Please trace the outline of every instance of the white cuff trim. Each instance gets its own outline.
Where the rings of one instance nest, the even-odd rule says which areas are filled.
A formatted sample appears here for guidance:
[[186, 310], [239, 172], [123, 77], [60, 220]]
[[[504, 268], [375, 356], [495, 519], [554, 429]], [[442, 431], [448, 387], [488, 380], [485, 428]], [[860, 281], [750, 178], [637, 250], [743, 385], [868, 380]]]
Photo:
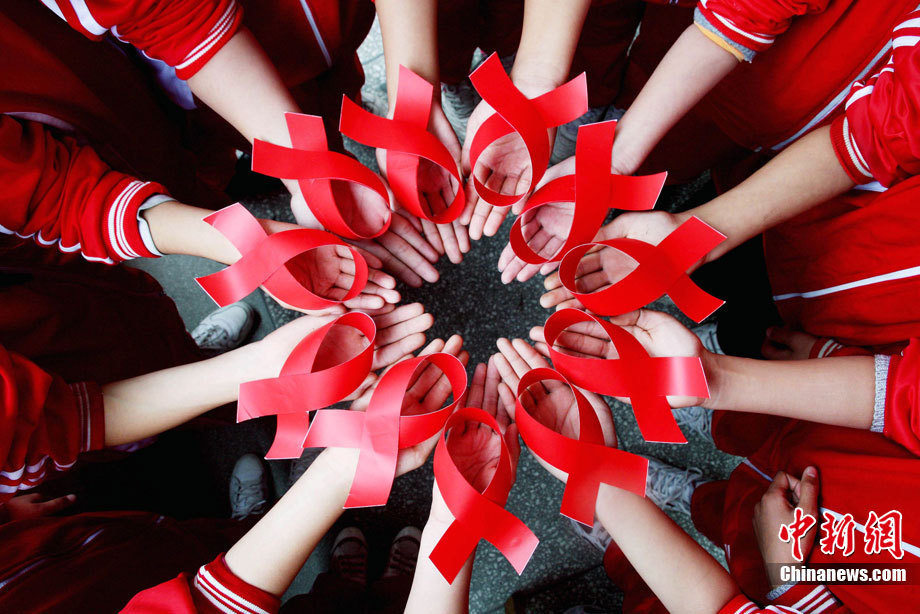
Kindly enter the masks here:
[[158, 256], [164, 256], [157, 248], [153, 240], [149, 225], [145, 218], [141, 214], [142, 212], [165, 202], [176, 200], [166, 194], [157, 194], [146, 199], [142, 205], [138, 208], [137, 213], [138, 230], [146, 248], [152, 253]]
[[890, 356], [881, 354], [875, 356], [875, 398], [873, 414], [873, 418], [870, 431], [882, 433], [884, 429], [885, 417], [885, 409], [887, 393], [887, 382], [889, 370]]
[[797, 584], [793, 582], [784, 584], [777, 587], [768, 592], [766, 596], [766, 601], [770, 602], [774, 601], [784, 594], [793, 587]]

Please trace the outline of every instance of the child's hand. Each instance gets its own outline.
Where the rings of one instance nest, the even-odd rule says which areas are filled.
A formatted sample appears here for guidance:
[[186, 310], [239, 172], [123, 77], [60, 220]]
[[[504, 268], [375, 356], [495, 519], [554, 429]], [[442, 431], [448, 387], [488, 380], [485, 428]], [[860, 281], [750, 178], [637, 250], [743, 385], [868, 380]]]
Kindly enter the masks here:
[[771, 327], [766, 330], [766, 335], [760, 351], [765, 358], [771, 360], [804, 360], [809, 358], [812, 350], [818, 338], [809, 334], [783, 327]]
[[45, 501], [42, 501], [42, 496], [36, 492], [13, 497], [1, 506], [9, 521], [26, 520], [52, 515], [72, 505], [76, 500], [76, 496], [72, 494]]
[[[782, 524], [788, 524], [794, 520], [794, 508], [799, 507], [806, 513], [818, 519], [818, 506], [819, 480], [816, 468], [807, 466], [800, 480], [780, 470], [754, 510], [754, 529], [772, 588], [783, 585], [779, 568], [780, 564], [797, 565], [802, 563], [793, 557], [791, 543], [779, 541], [779, 529]], [[818, 530], [818, 524], [799, 540], [803, 559], [807, 560], [814, 543], [815, 536]]]
[[[492, 478], [500, 460], [501, 444], [501, 436], [483, 424], [476, 423], [464, 425], [462, 432], [454, 432], [448, 440], [449, 451], [456, 466], [473, 487], [480, 491], [484, 490]], [[511, 424], [510, 414], [504, 402], [499, 397], [498, 389], [500, 382], [500, 375], [493, 359], [487, 364], [477, 364], [465, 406], [482, 409], [495, 417], [504, 434], [511, 434], [505, 439], [508, 443], [513, 465], [516, 469], [520, 448], [516, 425]], [[454, 518], [448, 510], [435, 483], [432, 505], [431, 518], [448, 525]]]
[[[684, 220], [684, 216], [658, 211], [624, 213], [618, 216], [609, 224], [601, 229], [596, 238], [599, 241], [617, 238], [632, 238], [656, 245], [680, 225]], [[579, 263], [576, 273], [576, 282], [579, 292], [593, 292], [616, 283], [635, 269], [636, 263], [633, 259], [618, 250], [606, 247], [589, 253]], [[540, 299], [541, 305], [546, 308], [580, 307], [580, 304], [562, 284], [557, 271], [546, 278], [544, 285], [547, 291]]]
[[[653, 357], [684, 356], [706, 358], [709, 354], [695, 334], [670, 315], [652, 310], [643, 309], [609, 319], [611, 323], [622, 327], [640, 342], [644, 349]], [[579, 322], [562, 332], [556, 340], [556, 349], [564, 353], [589, 358], [610, 359], [619, 357], [616, 349], [599, 325], [593, 322]], [[694, 406], [703, 403], [705, 398], [668, 396], [667, 399], [672, 408]], [[537, 350], [545, 356], [550, 356], [545, 340], [543, 327], [533, 327], [529, 335], [536, 343]], [[619, 399], [628, 403], [629, 399]], [[708, 365], [704, 359], [704, 368]]]
[[[566, 437], [577, 439], [579, 431], [578, 408], [574, 397], [568, 387], [561, 382], [547, 381], [531, 387], [522, 395], [522, 401], [534, 417], [543, 424]], [[501, 400], [513, 420], [516, 407], [516, 392], [521, 377], [534, 368], [549, 367], [549, 363], [532, 347], [521, 339], [508, 340], [503, 338], [497, 342], [500, 353], [492, 357], [503, 381], [498, 386]], [[597, 413], [607, 446], [616, 447], [616, 437], [613, 422], [609, 408], [601, 397], [588, 391], [580, 390]], [[562, 481], [567, 481], [567, 475], [537, 458], [549, 472]]]
[[392, 217], [390, 227], [387, 232], [373, 240], [353, 241], [351, 243], [374, 256], [382, 263], [382, 268], [388, 271], [410, 286], [419, 287], [425, 282], [436, 282], [440, 277], [433, 265], [439, 258], [439, 253], [422, 235], [421, 221], [404, 211], [395, 211]]

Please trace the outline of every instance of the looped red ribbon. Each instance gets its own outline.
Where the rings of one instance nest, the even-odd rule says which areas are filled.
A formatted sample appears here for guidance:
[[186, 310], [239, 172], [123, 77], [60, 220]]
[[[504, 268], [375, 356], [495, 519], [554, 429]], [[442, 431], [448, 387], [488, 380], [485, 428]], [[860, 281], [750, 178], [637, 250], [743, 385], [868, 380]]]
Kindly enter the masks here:
[[[400, 65], [397, 95], [393, 119], [379, 117], [363, 109], [347, 97], [343, 97], [340, 124], [340, 131], [347, 136], [366, 145], [387, 150], [387, 178], [398, 202], [414, 215], [437, 224], [452, 222], [460, 216], [465, 205], [465, 195], [457, 162], [442, 143], [427, 130], [432, 103], [433, 86], [424, 79], [405, 67]], [[425, 158], [440, 167], [456, 180], [458, 190], [450, 205], [443, 211], [432, 213], [423, 205], [418, 180], [419, 158]]]
[[[388, 229], [391, 217], [389, 194], [381, 178], [375, 173], [350, 156], [328, 150], [328, 146], [322, 118], [317, 116], [286, 112], [285, 116], [292, 145], [292, 149], [257, 139], [253, 144], [252, 171], [283, 179], [296, 179], [308, 206], [325, 229], [340, 236], [351, 239], [370, 239], [381, 235]], [[381, 227], [368, 232], [359, 231], [347, 220], [353, 217], [354, 212], [348, 212], [344, 215], [340, 204], [335, 197], [331, 180], [339, 180], [362, 185], [376, 193], [382, 200], [386, 215], [385, 220]]]
[[[667, 176], [665, 172], [647, 176], [625, 176], [610, 173], [610, 158], [614, 140], [616, 120], [579, 126], [576, 144], [576, 168], [574, 174], [556, 178], [540, 188], [529, 198], [520, 216], [515, 220], [510, 232], [510, 244], [517, 257], [530, 264], [541, 264], [558, 261], [572, 248], [592, 240], [600, 229], [609, 210], [613, 208], [636, 211], [653, 209]], [[572, 224], [565, 242], [553, 256], [543, 257], [532, 250], [524, 237], [522, 225], [534, 209], [552, 203], [563, 203], [574, 202]]]
[[[434, 461], [434, 474], [439, 489], [449, 510], [455, 519], [431, 552], [430, 559], [448, 582], [452, 583], [480, 540], [485, 539], [499, 550], [512, 565], [518, 574], [522, 572], [540, 541], [522, 521], [504, 508], [515, 477], [515, 468], [506, 437], [501, 435], [501, 429], [493, 416], [479, 408], [467, 407], [457, 411], [448, 419], [435, 450]], [[447, 442], [454, 427], [461, 428], [467, 421], [483, 423], [502, 437], [499, 462], [486, 488], [481, 493], [469, 483], [452, 459]]]
[[[722, 306], [723, 301], [705, 292], [691, 280], [686, 270], [727, 238], [722, 234], [695, 217], [691, 217], [656, 245], [629, 238], [620, 238], [583, 244], [573, 248], [562, 258], [559, 271], [560, 282], [588, 309], [602, 315], [620, 315], [645, 306], [667, 293], [680, 310], [696, 322], [700, 322]], [[625, 277], [611, 286], [592, 293], [577, 292], [576, 277], [578, 264], [582, 257], [595, 246], [609, 246], [626, 254], [638, 262], [638, 266]]]
[[[221, 307], [244, 298], [261, 285], [277, 299], [297, 308], [307, 310], [320, 310], [342, 303], [359, 295], [367, 283], [368, 271], [366, 261], [359, 252], [330, 233], [314, 229], [298, 228], [269, 235], [255, 218], [238, 202], [203, 218], [206, 222], [226, 236], [242, 255], [237, 262], [216, 273], [195, 279], [204, 291]], [[288, 271], [285, 265], [288, 261], [308, 251], [330, 245], [348, 247], [354, 260], [355, 272], [353, 284], [342, 300], [332, 300], [318, 295], [309, 290]]]
[[[547, 130], [578, 118], [588, 110], [586, 78], [584, 73], [550, 92], [530, 100], [519, 91], [505, 72], [497, 55], [494, 53], [470, 75], [471, 81], [482, 98], [497, 112], [485, 120], [473, 138], [470, 150], [470, 163], [474, 172], [479, 157], [488, 146], [503, 136], [515, 132], [521, 137], [528, 151], [532, 172], [532, 185], [537, 185], [544, 174], [550, 159], [550, 140]], [[477, 194], [489, 204], [500, 207], [511, 206], [526, 196], [526, 193], [512, 195], [502, 194], [488, 188], [472, 174]]]
[[[640, 430], [645, 440], [650, 442], [687, 443], [673, 416], [666, 396], [688, 396], [709, 398], [709, 390], [701, 360], [697, 357], [651, 357], [639, 342], [626, 330], [594, 315], [575, 309], [563, 309], [550, 316], [545, 323], [544, 334], [553, 365], [574, 384], [596, 393], [609, 396], [629, 398]], [[600, 325], [616, 349], [619, 359], [581, 358], [562, 353], [553, 347], [555, 342], [566, 329], [579, 322], [595, 322]]]
[[[309, 424], [308, 412], [334, 404], [346, 398], [360, 386], [372, 369], [376, 335], [376, 325], [371, 317], [361, 312], [348, 312], [307, 335], [293, 350], [285, 362], [278, 377], [247, 382], [240, 385], [237, 413], [237, 422], [268, 415], [278, 415], [274, 442], [266, 455], [266, 459], [295, 458], [300, 456]], [[353, 356], [336, 364], [317, 370], [317, 354], [333, 328], [347, 326], [361, 333], [368, 341], [368, 345]]]
[[[545, 462], [568, 474], [560, 508], [561, 514], [587, 525], [592, 525], [600, 483], [605, 483], [645, 497], [648, 463], [646, 458], [606, 446], [600, 423], [594, 409], [584, 395], [564, 376], [551, 368], [535, 368], [525, 374], [520, 380], [517, 392], [515, 420], [524, 441], [531, 451]], [[520, 398], [531, 385], [546, 380], [552, 380], [564, 383], [573, 393], [577, 404], [579, 420], [578, 440], [564, 436], [541, 423], [528, 412]]]
[[[398, 450], [416, 445], [435, 435], [462, 400], [467, 384], [466, 372], [461, 362], [454, 356], [444, 353], [436, 353], [406, 360], [396, 364], [380, 378], [365, 412], [345, 410], [325, 409], [316, 412], [302, 447], [341, 447], [360, 448], [358, 466], [345, 508], [386, 505], [396, 472]], [[414, 373], [425, 363], [435, 364], [446, 375], [451, 385], [454, 401], [442, 409], [418, 415], [402, 415], [401, 410], [405, 396], [411, 385]]]

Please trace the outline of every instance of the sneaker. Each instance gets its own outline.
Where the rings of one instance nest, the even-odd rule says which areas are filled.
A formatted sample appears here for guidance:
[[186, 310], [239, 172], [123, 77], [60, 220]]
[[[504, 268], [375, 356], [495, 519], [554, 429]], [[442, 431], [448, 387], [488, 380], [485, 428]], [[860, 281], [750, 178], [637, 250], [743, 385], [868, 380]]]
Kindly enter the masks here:
[[660, 509], [677, 511], [689, 515], [692, 496], [697, 487], [708, 480], [703, 479], [702, 471], [696, 468], [681, 469], [665, 463], [653, 457], [646, 457], [649, 461], [649, 469], [647, 483], [647, 497], [657, 505]]
[[458, 139], [461, 143], [465, 140], [467, 123], [470, 116], [481, 99], [467, 77], [456, 84], [441, 83], [441, 102], [445, 115], [457, 135]]
[[678, 425], [685, 427], [698, 434], [705, 440], [710, 442], [714, 442], [711, 430], [713, 413], [713, 410], [698, 406], [693, 406], [675, 409], [672, 413]]
[[205, 317], [191, 333], [191, 335], [200, 349], [221, 353], [229, 351], [240, 346], [247, 340], [253, 329], [256, 319], [256, 310], [247, 303], [239, 301], [216, 310]]
[[402, 529], [393, 540], [384, 572], [382, 577], [387, 578], [402, 576], [413, 577], [420, 548], [421, 531], [417, 527], [409, 526]]
[[555, 142], [551, 158], [551, 164], [555, 164], [575, 154], [578, 129], [582, 125], [621, 118], [625, 111], [612, 106], [590, 108], [584, 115], [568, 123], [561, 126], [557, 129]]
[[720, 346], [717, 335], [717, 324], [715, 321], [692, 328], [691, 330], [700, 340], [705, 348], [710, 352], [724, 355], [725, 353]]
[[567, 518], [575, 534], [582, 538], [601, 552], [605, 552], [612, 540], [609, 534], [600, 522], [595, 520], [593, 526], [588, 527], [581, 523], [570, 518]]
[[366, 586], [367, 578], [368, 554], [368, 546], [363, 532], [358, 527], [347, 527], [339, 532], [336, 537], [332, 548], [330, 568], [332, 572], [363, 587]]
[[230, 499], [232, 514], [232, 518], [240, 520], [249, 516], [263, 514], [268, 506], [268, 484], [264, 466], [260, 458], [253, 454], [246, 454], [239, 458], [233, 469], [230, 481]]

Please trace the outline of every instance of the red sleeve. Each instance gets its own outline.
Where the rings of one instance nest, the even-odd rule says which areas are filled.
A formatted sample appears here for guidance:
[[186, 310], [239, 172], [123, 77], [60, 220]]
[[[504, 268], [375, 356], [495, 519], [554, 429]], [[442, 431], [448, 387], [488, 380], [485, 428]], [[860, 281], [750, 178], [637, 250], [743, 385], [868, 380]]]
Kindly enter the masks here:
[[845, 114], [837, 118], [831, 126], [831, 139], [836, 155], [849, 176], [856, 184], [865, 184], [876, 180], [888, 187], [920, 172], [920, 45], [920, 10], [909, 14], [892, 32], [892, 54], [887, 65], [878, 73], [865, 82], [857, 82], [852, 87], [847, 101]]
[[153, 58], [161, 60], [175, 68], [180, 79], [189, 79], [232, 38], [241, 25], [242, 8], [233, 0], [42, 0], [45, 4], [77, 30], [89, 37], [99, 39], [110, 31], [119, 39], [133, 45]]
[[72, 466], [80, 452], [103, 448], [104, 442], [104, 420], [102, 395], [98, 386], [91, 383], [66, 384], [60, 377], [50, 375], [22, 356], [0, 347], [0, 408], [2, 415], [0, 426], [0, 453], [3, 465], [0, 471], [0, 502], [8, 500], [20, 490], [30, 488], [42, 481], [49, 470], [63, 470]]
[[138, 221], [138, 211], [147, 199], [167, 191], [158, 183], [144, 182], [110, 169], [89, 146], [80, 146], [72, 137], [56, 137], [40, 123], [20, 120], [4, 115], [0, 115], [0, 197], [0, 232], [33, 239], [44, 246], [55, 246], [63, 252], [80, 251], [86, 259], [111, 263], [138, 257], [156, 257], [144, 241]]
[[824, 586], [816, 586], [795, 584], [784, 592], [769, 605], [761, 608], [742, 594], [735, 597], [719, 610], [718, 614], [762, 614], [766, 613], [777, 614], [845, 614], [852, 611], [837, 600], [835, 596]]
[[886, 436], [902, 445], [915, 454], [920, 456], [920, 389], [920, 339], [913, 339], [900, 356], [892, 356], [887, 366], [887, 376], [884, 383], [880, 386], [877, 372], [876, 409], [879, 414], [879, 406], [883, 403], [883, 421], [873, 420], [873, 430], [880, 431]]
[[220, 555], [212, 562], [200, 568], [193, 580], [185, 574], [136, 595], [123, 609], [121, 613], [134, 614], [222, 614], [229, 612], [236, 614], [275, 614], [280, 606], [280, 598], [245, 582], [233, 574], [224, 561], [224, 556]]
[[697, 11], [719, 35], [726, 40], [756, 52], [764, 51], [772, 45], [776, 37], [787, 30], [795, 17], [824, 11], [831, 0], [752, 0], [741, 2], [734, 0], [700, 0]]

